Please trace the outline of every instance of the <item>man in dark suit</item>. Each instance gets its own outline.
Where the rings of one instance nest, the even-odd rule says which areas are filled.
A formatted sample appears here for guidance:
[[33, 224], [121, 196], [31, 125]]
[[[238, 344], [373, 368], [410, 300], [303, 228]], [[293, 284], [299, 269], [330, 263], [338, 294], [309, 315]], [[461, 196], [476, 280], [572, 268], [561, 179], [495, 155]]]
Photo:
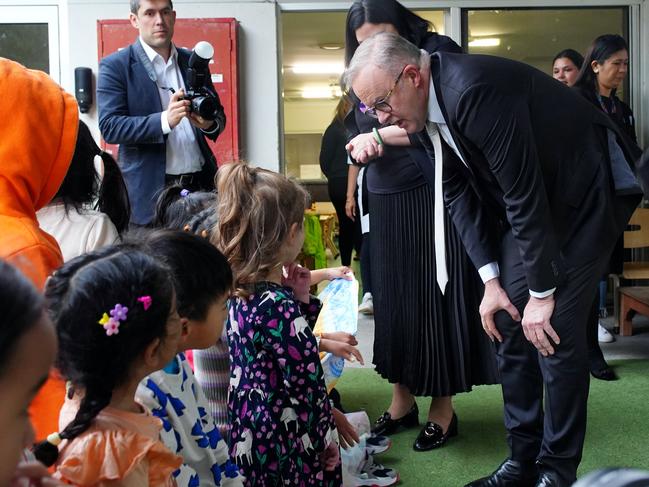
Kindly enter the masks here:
[[[363, 101], [365, 111], [376, 116], [383, 124], [395, 124], [412, 134], [419, 134], [433, 161], [443, 159], [437, 179], [454, 222], [471, 257], [486, 285], [480, 311], [484, 330], [496, 344], [502, 384], [510, 456], [492, 475], [473, 482], [469, 486], [568, 486], [574, 482], [584, 443], [589, 382], [586, 346], [586, 321], [596, 285], [614, 244], [639, 201], [641, 192], [635, 177], [631, 154], [609, 119], [568, 88], [530, 66], [497, 57], [447, 53], [425, 54], [397, 35], [382, 34], [364, 42], [357, 51], [342, 80]], [[378, 141], [374, 153], [383, 151]], [[446, 265], [442, 258], [437, 272]]]
[[[103, 59], [100, 63], [97, 90], [99, 113], [99, 126], [104, 140], [109, 143], [120, 144], [118, 160], [123, 172], [132, 206], [133, 223], [140, 225], [148, 224], [152, 220], [156, 195], [167, 184], [178, 183], [189, 190], [214, 189], [213, 179], [216, 172], [216, 161], [204, 137], [215, 140], [225, 127], [225, 114], [220, 106], [215, 120], [206, 120], [190, 110], [190, 101], [182, 98], [188, 83], [186, 79], [190, 52], [174, 46], [172, 40], [176, 15], [171, 0], [131, 0], [130, 22], [139, 32], [139, 39], [128, 47]], [[213, 88], [208, 71], [205, 77], [205, 87], [218, 98]]]

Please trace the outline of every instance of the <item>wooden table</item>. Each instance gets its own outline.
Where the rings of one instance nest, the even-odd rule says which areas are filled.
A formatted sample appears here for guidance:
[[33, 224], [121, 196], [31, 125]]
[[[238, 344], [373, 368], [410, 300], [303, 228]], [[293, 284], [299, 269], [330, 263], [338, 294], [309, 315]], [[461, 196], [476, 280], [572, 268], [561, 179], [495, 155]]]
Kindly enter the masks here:
[[645, 286], [635, 286], [633, 287], [623, 287], [619, 289], [621, 299], [620, 306], [620, 314], [619, 319], [621, 336], [631, 336], [633, 332], [632, 329], [632, 316], [638, 313], [649, 317], [649, 287]]

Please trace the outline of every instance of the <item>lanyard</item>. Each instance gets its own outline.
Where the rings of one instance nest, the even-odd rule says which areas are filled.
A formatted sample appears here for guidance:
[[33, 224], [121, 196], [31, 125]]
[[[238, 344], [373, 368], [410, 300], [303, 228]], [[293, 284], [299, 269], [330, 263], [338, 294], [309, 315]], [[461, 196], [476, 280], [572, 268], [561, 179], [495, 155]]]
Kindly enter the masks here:
[[609, 98], [611, 102], [611, 110], [609, 111], [604, 102], [602, 97], [598, 92], [596, 95], [601, 107], [602, 107], [603, 111], [608, 114], [611, 115], [616, 113], [616, 105], [613, 98], [611, 97]]

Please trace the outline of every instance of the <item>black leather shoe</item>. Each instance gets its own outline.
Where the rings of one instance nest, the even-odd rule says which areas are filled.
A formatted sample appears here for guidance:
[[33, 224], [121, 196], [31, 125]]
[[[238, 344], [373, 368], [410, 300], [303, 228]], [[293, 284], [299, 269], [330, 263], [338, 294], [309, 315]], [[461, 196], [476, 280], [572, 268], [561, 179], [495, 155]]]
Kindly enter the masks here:
[[618, 376], [615, 372], [610, 366], [606, 365], [605, 367], [598, 369], [591, 369], [591, 375], [595, 378], [600, 380], [609, 381], [613, 381], [618, 380]]
[[506, 459], [491, 475], [469, 483], [464, 487], [533, 487], [537, 485], [538, 471], [536, 464], [533, 462], [524, 463], [510, 459]]
[[381, 417], [376, 420], [371, 430], [374, 435], [381, 436], [391, 435], [401, 428], [411, 428], [419, 425], [418, 418], [418, 407], [416, 402], [411, 408], [403, 417], [396, 419], [392, 419], [390, 413], [386, 411]]
[[556, 475], [553, 472], [545, 471], [540, 474], [537, 482], [535, 487], [567, 487], [567, 484], [562, 483]]
[[414, 443], [413, 448], [417, 451], [428, 451], [443, 446], [449, 438], [457, 436], [458, 432], [458, 421], [455, 412], [445, 434], [442, 428], [439, 424], [432, 422], [427, 422], [424, 428], [422, 429]]

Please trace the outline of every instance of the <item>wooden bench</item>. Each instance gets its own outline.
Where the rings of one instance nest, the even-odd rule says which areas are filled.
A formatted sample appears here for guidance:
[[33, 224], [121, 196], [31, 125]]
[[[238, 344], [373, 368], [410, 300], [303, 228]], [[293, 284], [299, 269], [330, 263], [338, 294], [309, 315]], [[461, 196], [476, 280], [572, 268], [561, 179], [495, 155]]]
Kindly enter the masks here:
[[632, 329], [632, 317], [637, 313], [647, 316], [649, 316], [649, 287], [645, 286], [636, 286], [634, 287], [623, 287], [619, 289], [621, 298], [619, 319], [621, 336], [631, 336], [633, 332]]

